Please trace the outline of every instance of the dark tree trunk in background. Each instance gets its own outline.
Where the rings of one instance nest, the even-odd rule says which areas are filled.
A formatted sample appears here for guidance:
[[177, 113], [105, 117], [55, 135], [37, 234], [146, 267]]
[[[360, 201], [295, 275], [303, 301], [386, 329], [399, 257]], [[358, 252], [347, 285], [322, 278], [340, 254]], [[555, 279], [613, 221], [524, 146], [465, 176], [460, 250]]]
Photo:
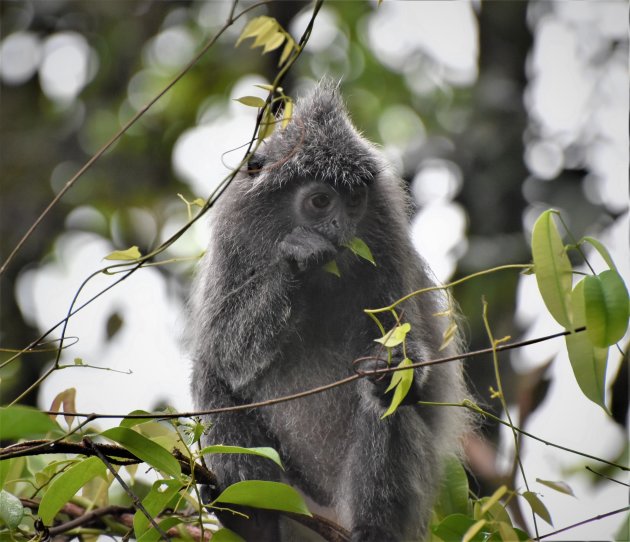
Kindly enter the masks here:
[[[456, 142], [457, 155], [455, 159], [463, 171], [464, 184], [459, 200], [469, 214], [469, 249], [459, 263], [460, 276], [496, 265], [527, 262], [530, 258], [528, 245], [522, 234], [522, 218], [526, 203], [522, 193], [522, 185], [528, 174], [523, 158], [523, 136], [528, 120], [522, 97], [528, 80], [525, 71], [526, 60], [532, 45], [532, 36], [526, 24], [527, 2], [513, 2], [493, 1], [483, 2], [479, 16], [480, 52], [478, 80], [472, 91], [472, 116], [467, 129]], [[484, 292], [488, 305], [488, 316], [495, 338], [514, 333], [515, 289], [518, 278], [517, 272], [501, 272], [463, 285], [454, 292], [470, 325], [469, 349], [473, 350], [486, 347], [490, 344], [483, 325], [480, 293]], [[467, 368], [484, 405], [497, 413], [500, 408], [499, 400], [489, 400], [489, 386], [496, 387], [491, 356], [469, 360]], [[514, 401], [513, 374], [506, 354], [501, 356], [501, 368], [507, 399]], [[496, 426], [488, 426], [485, 432], [496, 438]]]

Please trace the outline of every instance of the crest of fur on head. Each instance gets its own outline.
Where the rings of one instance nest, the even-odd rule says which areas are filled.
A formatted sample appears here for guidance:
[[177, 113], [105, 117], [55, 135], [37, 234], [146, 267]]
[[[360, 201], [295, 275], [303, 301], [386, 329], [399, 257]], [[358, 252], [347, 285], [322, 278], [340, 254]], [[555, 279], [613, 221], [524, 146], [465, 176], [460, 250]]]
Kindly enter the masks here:
[[284, 129], [278, 128], [268, 139], [263, 142], [250, 162], [249, 167], [253, 180], [253, 187], [280, 188], [292, 179], [316, 179], [337, 186], [349, 187], [369, 184], [383, 168], [376, 158], [369, 142], [357, 136], [358, 132], [351, 122], [338, 93], [338, 87], [329, 80], [322, 80], [310, 94], [297, 100], [292, 118]]

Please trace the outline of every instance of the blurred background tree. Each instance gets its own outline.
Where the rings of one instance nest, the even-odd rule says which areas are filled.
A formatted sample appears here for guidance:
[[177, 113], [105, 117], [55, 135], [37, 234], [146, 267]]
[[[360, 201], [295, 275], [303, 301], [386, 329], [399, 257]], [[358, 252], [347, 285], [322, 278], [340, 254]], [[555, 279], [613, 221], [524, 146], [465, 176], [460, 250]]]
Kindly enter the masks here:
[[[324, 75], [338, 79], [355, 123], [371, 141], [379, 143], [407, 182], [416, 207], [412, 224], [413, 240], [442, 282], [497, 265], [530, 261], [528, 241], [534, 218], [546, 207], [560, 208], [575, 237], [589, 233], [605, 240], [628, 278], [628, 42], [625, 0], [582, 2], [508, 1], [444, 2], [325, 2], [306, 52], [283, 82], [286, 93], [297, 97]], [[116, 0], [5, 0], [0, 3], [0, 147], [1, 183], [0, 247], [3, 261], [46, 205], [85, 161], [154, 96], [226, 21], [232, 3], [220, 1]], [[241, 95], [264, 94], [253, 85], [273, 80], [280, 51], [263, 56], [247, 42], [234, 48], [244, 17], [79, 180], [36, 230], [1, 277], [2, 344], [6, 348], [23, 347], [63, 317], [76, 290], [109, 251], [137, 245], [144, 254], [187, 222], [186, 207], [177, 195], [204, 198], [238, 160], [254, 126], [255, 111], [232, 101]], [[68, 332], [81, 341], [62, 355], [134, 375], [80, 369], [58, 372], [21, 401], [46, 407], [61, 389], [76, 385], [78, 409], [118, 412], [167, 404], [183, 409], [188, 406], [184, 303], [194, 261], [205, 245], [207, 226], [201, 221], [167, 253], [185, 262], [144, 270], [73, 319]], [[609, 458], [623, 453], [627, 435], [627, 360], [610, 359], [611, 403], [616, 424], [580, 396], [565, 359], [558, 359], [562, 344], [548, 343], [503, 356], [502, 371], [516, 418], [533, 431]], [[487, 298], [495, 336], [531, 337], [555, 331], [528, 277], [505, 271], [459, 286], [455, 293], [467, 320], [470, 349], [488, 346], [481, 316], [481, 297]], [[512, 475], [505, 461], [511, 444], [495, 426], [483, 428], [490, 444], [469, 442], [470, 462], [484, 491]], [[36, 380], [52, 358], [51, 353], [27, 355], [1, 369], [1, 402], [8, 403]], [[559, 500], [556, 524], [569, 523], [581, 506], [587, 515], [610, 510], [623, 491], [605, 488], [581, 474], [578, 481], [593, 498], [570, 504]], [[249, 16], [271, 15], [297, 38], [307, 23], [311, 4], [297, 0], [264, 4]], [[476, 358], [469, 363], [470, 380], [483, 404], [499, 413], [499, 403], [489, 398], [493, 377], [490, 359]], [[526, 447], [526, 456], [540, 478], [554, 477], [540, 466], [554, 461], [568, 470], [578, 463]], [[87, 288], [94, 293], [108, 283], [105, 276]], [[619, 517], [595, 529], [615, 530]], [[589, 426], [590, 441], [575, 428]], [[588, 536], [588, 525], [575, 538]]]

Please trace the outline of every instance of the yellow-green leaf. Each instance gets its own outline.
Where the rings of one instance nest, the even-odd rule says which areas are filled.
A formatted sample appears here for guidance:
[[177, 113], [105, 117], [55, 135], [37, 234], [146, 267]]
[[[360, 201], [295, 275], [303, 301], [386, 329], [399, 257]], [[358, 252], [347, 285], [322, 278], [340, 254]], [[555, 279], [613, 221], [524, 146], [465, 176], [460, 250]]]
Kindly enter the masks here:
[[546, 522], [553, 526], [553, 523], [550, 515], [547, 509], [540, 499], [535, 493], [529, 491], [525, 491], [522, 495], [529, 504], [533, 512]]
[[279, 60], [278, 66], [282, 66], [286, 61], [289, 57], [295, 46], [295, 42], [292, 37], [287, 37], [287, 41], [284, 47]]
[[292, 118], [293, 108], [293, 104], [292, 100], [288, 99], [285, 102], [281, 126], [284, 129], [288, 124]]
[[237, 41], [235, 46], [237, 46], [244, 40], [248, 38], [256, 36], [260, 33], [266, 31], [267, 27], [272, 26], [275, 20], [270, 17], [266, 16], [260, 16], [249, 21], [242, 31], [240, 36]]
[[487, 499], [483, 504], [481, 509], [481, 513], [484, 514], [488, 512], [492, 507], [495, 504], [503, 497], [507, 491], [507, 486], [502, 485], [493, 493], [494, 494]]
[[[570, 362], [577, 382], [585, 396], [608, 412], [605, 402], [605, 380], [608, 349], [595, 347], [592, 342], [588, 333], [582, 332], [569, 334], [565, 338]], [[584, 289], [584, 279], [576, 285], [571, 295], [575, 326], [580, 327], [585, 324]]]
[[374, 340], [388, 348], [394, 347], [404, 342], [406, 336], [411, 329], [411, 325], [409, 323], [405, 323], [397, 326], [388, 332], [382, 337]]
[[336, 260], [331, 260], [331, 261], [327, 263], [323, 266], [323, 270], [334, 275], [341, 278], [341, 274], [337, 264]]
[[616, 270], [607, 270], [596, 276], [587, 276], [584, 280], [584, 297], [587, 332], [596, 347], [606, 347], [614, 344], [624, 336], [628, 325], [630, 302], [624, 281]]
[[124, 261], [138, 260], [142, 256], [137, 246], [133, 246], [125, 250], [119, 251], [114, 251], [103, 258], [107, 260]]
[[570, 302], [572, 282], [572, 268], [553, 218], [554, 211], [549, 210], [542, 213], [534, 225], [532, 236], [532, 252], [537, 284], [546, 307], [557, 322], [567, 329], [571, 329], [572, 319]]
[[536, 478], [537, 482], [550, 488], [558, 492], [571, 496], [575, 496], [573, 491], [571, 487], [565, 482], [561, 481], [553, 481]]
[[461, 540], [463, 542], [469, 542], [474, 539], [474, 538], [480, 531], [486, 523], [486, 519], [482, 519], [472, 524], [465, 533]]
[[263, 140], [272, 134], [275, 128], [275, 118], [269, 109], [265, 110], [265, 111], [259, 127], [258, 136], [259, 140]]
[[589, 236], [586, 236], [582, 238], [581, 242], [586, 242], [592, 245], [596, 249], [607, 264], [611, 270], [617, 270], [616, 266], [609, 252], [606, 248], [601, 242], [594, 238]]
[[259, 97], [251, 96], [243, 96], [234, 100], [250, 107], [260, 108], [265, 106], [265, 100]]
[[38, 513], [45, 525], [52, 525], [54, 518], [59, 511], [84, 485], [97, 476], [105, 476], [106, 467], [102, 461], [97, 457], [90, 457], [81, 461], [56, 477], [45, 490], [40, 503]]
[[280, 47], [285, 40], [285, 35], [281, 32], [277, 32], [274, 36], [269, 39], [266, 43], [263, 50], [263, 54], [267, 53]]
[[268, 447], [258, 447], [248, 448], [236, 446], [220, 445], [212, 445], [203, 448], [200, 453], [201, 455], [212, 454], [244, 454], [255, 455], [269, 459], [275, 463], [281, 468], [284, 469], [282, 462], [278, 453], [275, 449]]
[[361, 239], [357, 237], [355, 237], [343, 246], [347, 247], [356, 255], [368, 261], [374, 265], [376, 265], [375, 261], [371, 252], [367, 244]]
[[275, 19], [271, 19], [271, 24], [265, 27], [265, 29], [260, 31], [257, 36], [250, 48], [255, 48], [266, 44], [275, 36], [278, 31], [279, 25]]
[[[406, 396], [413, 382], [414, 369], [406, 369], [393, 373], [390, 385], [386, 391], [394, 390], [394, 392], [390, 406], [381, 418], [385, 418], [395, 412], [398, 407]], [[398, 366], [399, 367], [408, 367], [413, 362], [408, 358], [404, 358]]]

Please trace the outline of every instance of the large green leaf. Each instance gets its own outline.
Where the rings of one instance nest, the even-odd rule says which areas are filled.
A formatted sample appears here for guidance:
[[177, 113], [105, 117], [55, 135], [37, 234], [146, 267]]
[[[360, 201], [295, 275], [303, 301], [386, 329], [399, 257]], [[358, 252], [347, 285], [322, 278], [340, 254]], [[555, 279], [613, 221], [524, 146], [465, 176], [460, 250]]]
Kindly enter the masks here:
[[533, 512], [538, 516], [548, 523], [553, 526], [553, 523], [549, 512], [538, 496], [534, 493], [530, 491], [527, 491], [522, 494], [522, 496], [529, 504]]
[[628, 292], [623, 280], [617, 271], [607, 270], [596, 276], [587, 276], [584, 280], [584, 300], [587, 331], [595, 347], [606, 347], [614, 344], [623, 337], [628, 326], [629, 308]]
[[63, 506], [86, 484], [95, 477], [99, 476], [105, 477], [106, 467], [102, 461], [96, 457], [89, 457], [76, 464], [55, 478], [47, 488], [40, 503], [38, 513], [45, 525], [51, 525], [56, 515]]
[[170, 452], [155, 442], [145, 437], [132, 429], [124, 427], [115, 427], [102, 432], [101, 436], [108, 438], [120, 444], [135, 455], [150, 465], [163, 472], [177, 478], [181, 475], [181, 468], [179, 463]]
[[23, 438], [44, 437], [51, 432], [61, 432], [59, 426], [48, 416], [36, 409], [20, 405], [10, 406], [11, 407], [0, 408], [0, 439], [4, 441], [17, 440]]
[[[569, 334], [565, 337], [569, 358], [577, 382], [584, 395], [607, 411], [605, 403], [605, 380], [608, 349], [594, 346], [587, 332]], [[577, 327], [583, 326], [585, 322], [584, 291], [584, 279], [577, 284], [572, 293], [572, 303], [574, 315], [574, 322]]]
[[284, 511], [307, 515], [311, 515], [301, 495], [292, 487], [283, 483], [257, 480], [249, 480], [236, 483], [226, 488], [217, 498], [215, 502], [227, 504], [242, 505], [265, 509]]
[[469, 487], [467, 475], [459, 459], [453, 455], [449, 455], [444, 462], [444, 468], [439, 496], [436, 504], [435, 509], [439, 517], [445, 517], [454, 514], [460, 514], [467, 515], [469, 510]]
[[572, 319], [570, 302], [572, 281], [572, 268], [553, 218], [554, 211], [549, 210], [542, 213], [535, 223], [532, 234], [532, 251], [535, 275], [540, 293], [547, 308], [556, 321], [567, 329], [571, 328]]

